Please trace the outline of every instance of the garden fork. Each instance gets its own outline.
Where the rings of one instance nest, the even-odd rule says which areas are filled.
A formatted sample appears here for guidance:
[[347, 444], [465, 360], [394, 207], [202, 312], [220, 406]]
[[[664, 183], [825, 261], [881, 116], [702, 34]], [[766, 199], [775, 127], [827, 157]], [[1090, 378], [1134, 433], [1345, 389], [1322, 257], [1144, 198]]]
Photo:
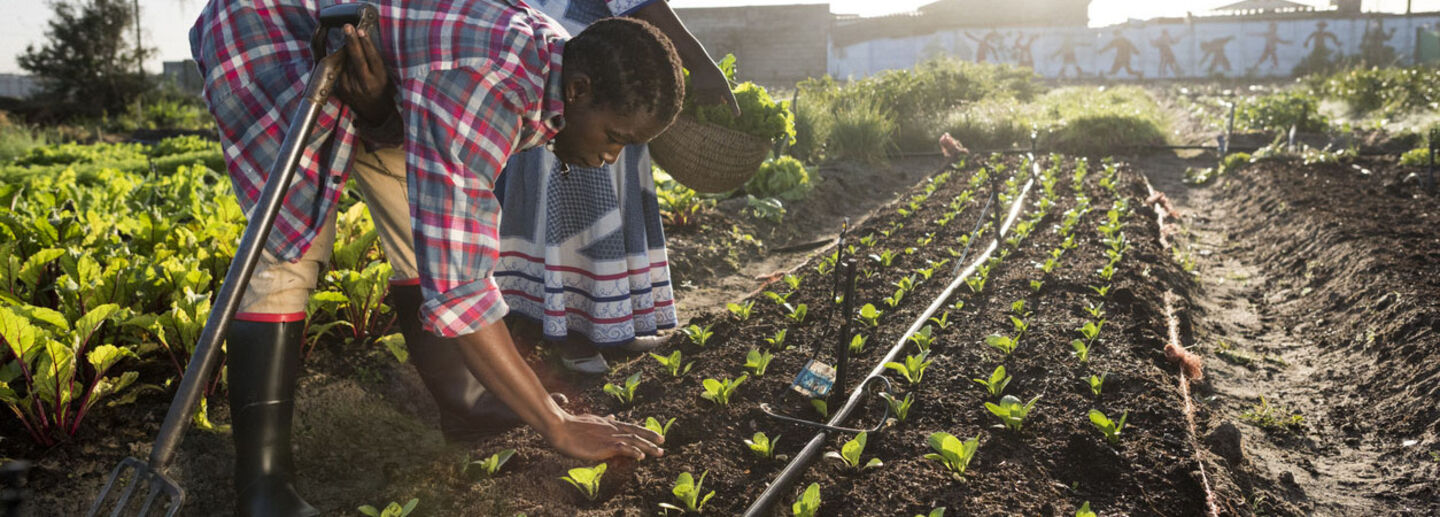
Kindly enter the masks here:
[[[245, 231], [205, 325], [147, 462], [128, 456], [115, 468], [88, 512], [88, 516], [98, 516], [107, 508], [113, 508], [109, 516], [147, 515], [163, 497], [166, 517], [176, 516], [184, 502], [185, 490], [165, 473], [200, 398], [206, 380], [218, 361], [221, 341], [238, 309], [240, 298], [254, 270], [289, 186], [294, 178], [306, 142], [322, 109], [328, 102], [345, 65], [343, 52], [327, 53], [329, 29], [352, 25], [374, 37], [377, 33], [378, 9], [367, 3], [350, 3], [323, 8], [319, 14], [319, 24], [311, 42], [315, 62], [303, 96]], [[144, 498], [135, 514], [126, 513], [135, 503], [141, 485], [149, 485]]]

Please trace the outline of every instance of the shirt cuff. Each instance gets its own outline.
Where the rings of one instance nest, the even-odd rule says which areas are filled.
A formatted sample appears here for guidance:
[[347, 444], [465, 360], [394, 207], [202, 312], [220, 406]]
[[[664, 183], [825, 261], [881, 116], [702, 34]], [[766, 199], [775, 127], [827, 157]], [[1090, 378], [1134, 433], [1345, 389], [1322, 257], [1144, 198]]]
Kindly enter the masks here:
[[509, 309], [498, 286], [494, 282], [493, 278], [486, 278], [458, 286], [429, 300], [421, 306], [420, 315], [426, 330], [440, 337], [451, 338], [473, 333], [484, 327], [499, 321], [508, 313]]
[[354, 118], [354, 124], [357, 136], [364, 142], [368, 151], [372, 152], [381, 149], [398, 147], [404, 144], [404, 127], [397, 110], [391, 110], [385, 121], [377, 125], [370, 125], [361, 117], [357, 114]]

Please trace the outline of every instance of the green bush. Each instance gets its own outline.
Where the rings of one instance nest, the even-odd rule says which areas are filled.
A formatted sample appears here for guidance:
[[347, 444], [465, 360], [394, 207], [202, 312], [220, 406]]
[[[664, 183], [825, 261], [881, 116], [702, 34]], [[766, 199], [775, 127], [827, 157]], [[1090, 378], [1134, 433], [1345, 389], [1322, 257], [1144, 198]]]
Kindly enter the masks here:
[[812, 104], [804, 102], [798, 102], [793, 108], [795, 124], [795, 140], [786, 153], [808, 163], [815, 163], [823, 158], [825, 145], [829, 137], [834, 122], [833, 117], [829, 112], [823, 109], [824, 105], [819, 102]]
[[804, 197], [812, 185], [809, 173], [802, 162], [790, 156], [783, 156], [779, 158], [766, 160], [760, 167], [757, 173], [745, 185], [746, 192], [760, 198], [773, 197], [779, 197], [786, 200], [796, 200]]
[[828, 155], [833, 158], [850, 159], [872, 164], [881, 163], [892, 149], [896, 124], [880, 107], [870, 102], [858, 102], [839, 108], [835, 113], [835, 118], [826, 147]]
[[1236, 128], [1240, 130], [1250, 130], [1284, 132], [1293, 126], [1304, 132], [1321, 132], [1329, 129], [1329, 119], [1318, 111], [1319, 101], [1313, 96], [1305, 93], [1293, 91], [1283, 91], [1272, 94], [1243, 99], [1236, 110]]
[[0, 165], [6, 164], [17, 157], [28, 154], [32, 149], [46, 145], [46, 139], [41, 135], [21, 125], [9, 122], [4, 112], [0, 112]]
[[[1028, 146], [1031, 130], [1024, 121], [1019, 105], [1013, 102], [982, 102], [954, 110], [941, 122], [940, 127], [973, 151], [984, 149], [997, 149], [1018, 146]], [[931, 142], [932, 147], [936, 144]]]
[[1354, 115], [1365, 115], [1377, 111], [1386, 117], [1433, 110], [1440, 105], [1440, 70], [1424, 67], [1384, 68], [1352, 69], [1325, 76], [1323, 81], [1312, 81], [1324, 95], [1344, 102]]
[[1108, 155], [1138, 146], [1164, 143], [1166, 122], [1158, 106], [1145, 90], [1133, 85], [1111, 88], [1073, 87], [1054, 90], [1039, 98], [1028, 110], [1029, 122], [1040, 130], [1040, 147], [1045, 150], [1079, 155]]

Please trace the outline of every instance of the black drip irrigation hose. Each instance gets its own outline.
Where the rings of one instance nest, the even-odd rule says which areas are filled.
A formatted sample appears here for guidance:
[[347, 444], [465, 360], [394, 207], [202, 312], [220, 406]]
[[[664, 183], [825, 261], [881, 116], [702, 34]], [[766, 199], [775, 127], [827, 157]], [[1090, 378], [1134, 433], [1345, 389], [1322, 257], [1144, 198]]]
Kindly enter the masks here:
[[[830, 429], [852, 431], [841, 426], [866, 395], [866, 388], [876, 377], [884, 379], [884, 364], [895, 360], [907, 344], [909, 340], [954, 293], [957, 288], [987, 260], [998, 248], [1001, 241], [1016, 219], [1040, 171], [1035, 155], [1031, 154], [1032, 174], [1012, 204], [1007, 217], [994, 238], [981, 254], [938, 295], [892, 347], [856, 390], [852, 392], [842, 407], [835, 411], [823, 429], [813, 436], [749, 507], [743, 515], [747, 517], [762, 517], [805, 471], [823, 447]], [[876, 429], [884, 425], [883, 419]]]

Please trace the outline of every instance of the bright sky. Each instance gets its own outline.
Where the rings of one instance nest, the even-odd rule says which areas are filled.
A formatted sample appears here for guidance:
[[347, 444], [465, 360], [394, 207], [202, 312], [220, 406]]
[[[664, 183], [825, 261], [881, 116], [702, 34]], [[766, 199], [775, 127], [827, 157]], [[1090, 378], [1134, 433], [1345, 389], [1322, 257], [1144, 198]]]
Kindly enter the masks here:
[[[143, 23], [143, 34], [146, 45], [158, 48], [158, 56], [147, 64], [147, 69], [158, 73], [162, 61], [189, 58], [188, 29], [204, 4], [204, 0], [139, 0]], [[0, 11], [6, 14], [0, 18], [0, 73], [20, 73], [15, 58], [30, 44], [41, 45], [52, 12], [46, 0], [0, 0]], [[1237, 0], [1093, 0], [1090, 12], [1092, 25], [1107, 25], [1131, 18], [1144, 19], [1160, 16], [1183, 16], [1186, 11], [1202, 12]], [[829, 2], [833, 13], [873, 16], [911, 10], [934, 0], [837, 0]], [[809, 0], [671, 0], [672, 7], [708, 7], [810, 3], [828, 3]], [[1365, 10], [1403, 11], [1407, 0], [1364, 0]], [[1413, 0], [1415, 11], [1440, 10], [1440, 0]], [[1295, 0], [1319, 6], [1328, 5], [1329, 0]]]

